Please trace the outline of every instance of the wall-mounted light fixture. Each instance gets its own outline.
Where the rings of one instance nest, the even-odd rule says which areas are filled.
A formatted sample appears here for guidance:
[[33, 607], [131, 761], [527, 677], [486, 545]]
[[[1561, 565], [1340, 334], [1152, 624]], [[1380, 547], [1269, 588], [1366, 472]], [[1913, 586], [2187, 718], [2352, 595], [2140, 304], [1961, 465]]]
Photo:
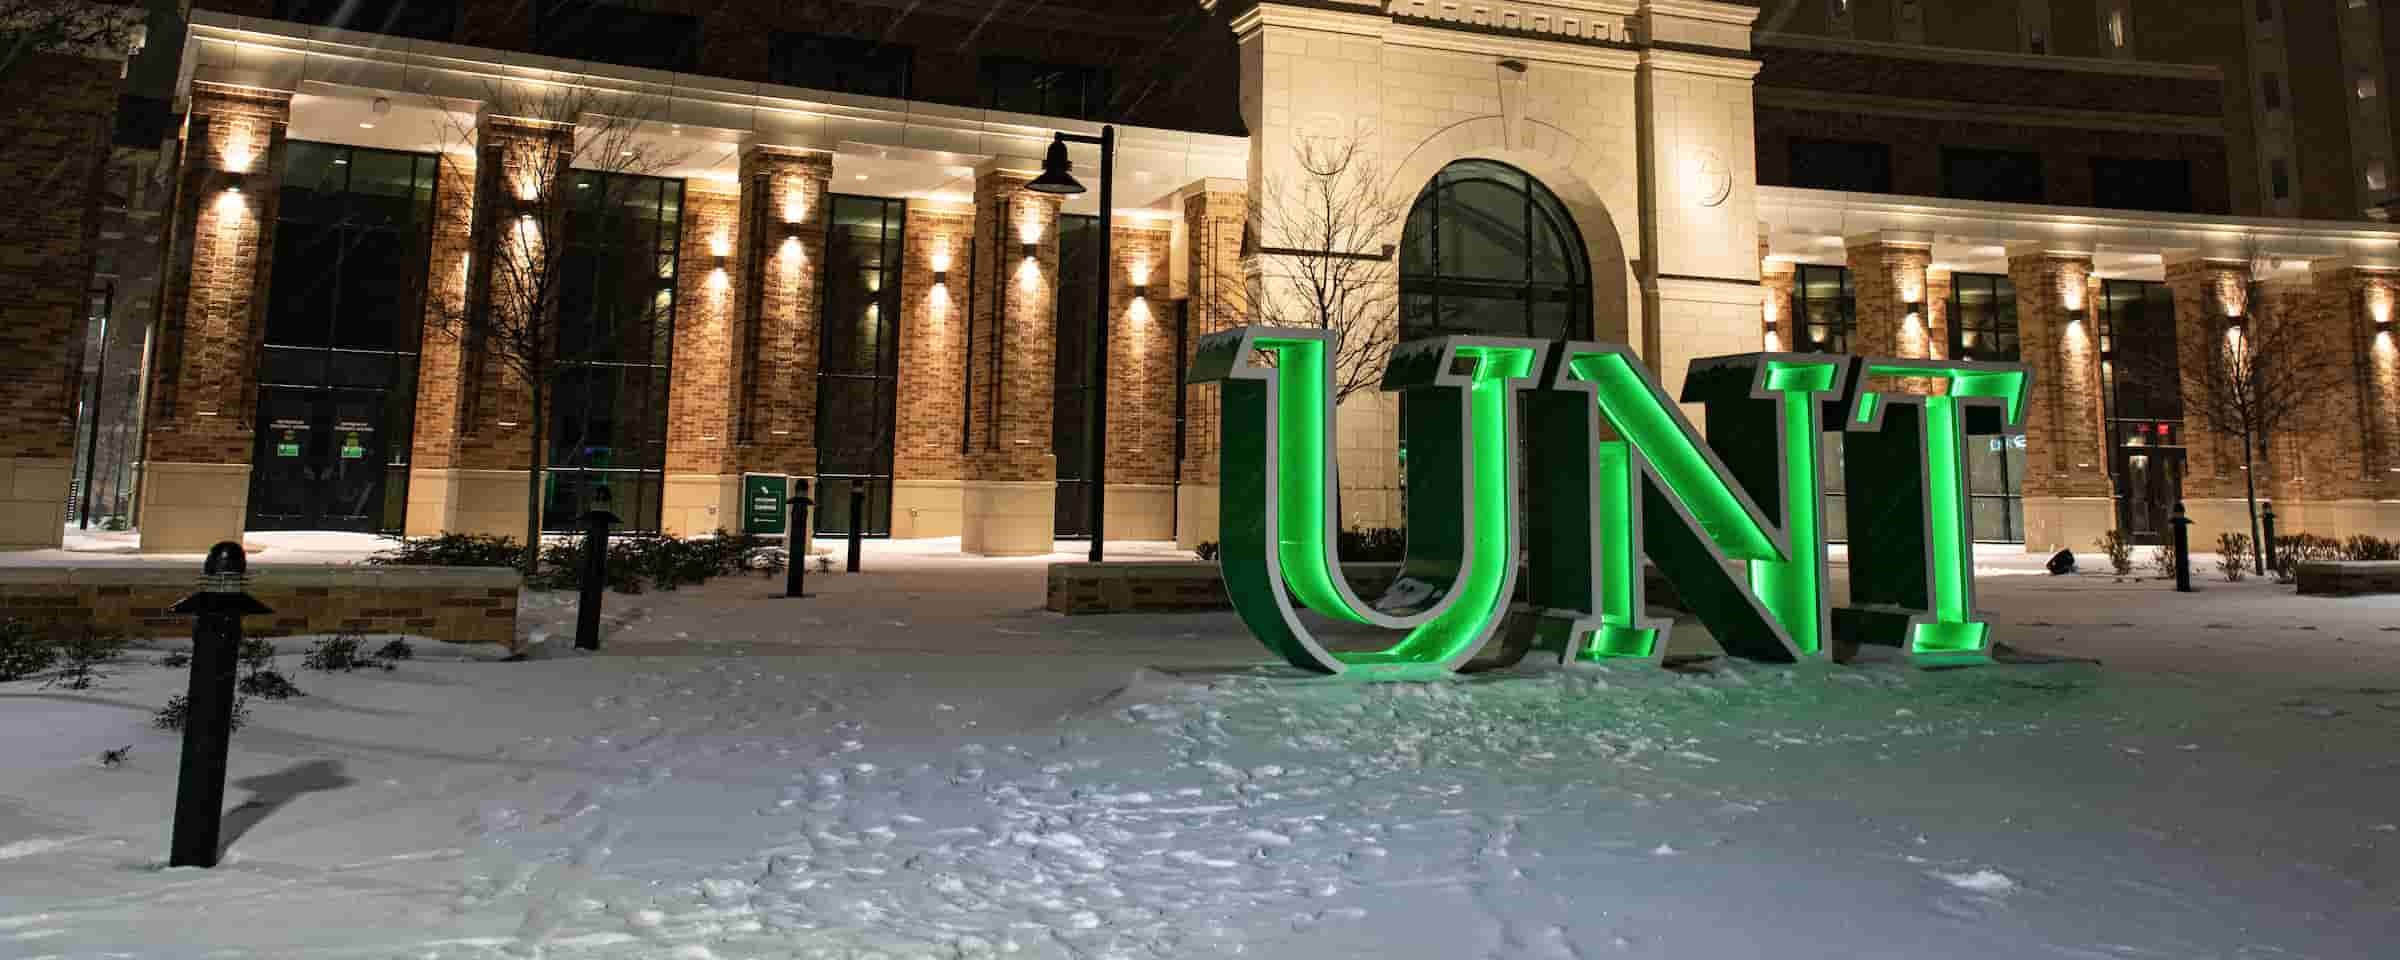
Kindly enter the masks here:
[[1132, 295], [1135, 300], [1146, 300], [1148, 296], [1149, 288], [1146, 283], [1138, 283], [1132, 287]]
[[948, 279], [948, 271], [946, 270], [934, 270], [932, 276], [932, 281], [935, 286], [946, 286]]
[[1021, 243], [1021, 254], [1023, 259], [1031, 260], [1036, 258], [1038, 250], [1038, 244], [1034, 242], [1029, 241]]
[[1911, 323], [1923, 323], [1923, 316], [1924, 304], [1921, 299], [1912, 298], [1903, 301], [1904, 319]]

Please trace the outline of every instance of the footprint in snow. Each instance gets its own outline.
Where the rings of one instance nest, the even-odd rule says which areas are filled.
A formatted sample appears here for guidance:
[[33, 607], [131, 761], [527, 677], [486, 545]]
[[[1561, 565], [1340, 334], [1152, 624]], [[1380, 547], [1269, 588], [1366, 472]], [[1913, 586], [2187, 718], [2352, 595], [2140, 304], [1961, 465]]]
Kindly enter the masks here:
[[1931, 875], [1956, 888], [1989, 895], [2003, 895], [2014, 891], [2018, 885], [2012, 878], [1998, 871], [1989, 869], [1981, 869], [1970, 872], [1954, 873], [1935, 871]]

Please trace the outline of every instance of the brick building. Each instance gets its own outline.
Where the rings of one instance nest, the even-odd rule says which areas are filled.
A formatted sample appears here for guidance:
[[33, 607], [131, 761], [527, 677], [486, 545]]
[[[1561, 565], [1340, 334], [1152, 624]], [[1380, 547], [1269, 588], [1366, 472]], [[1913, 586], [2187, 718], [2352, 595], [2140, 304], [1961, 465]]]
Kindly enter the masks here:
[[[2268, 265], [2275, 302], [2344, 351], [2343, 421], [2320, 436], [2277, 438], [2262, 479], [2293, 527], [2329, 534], [2400, 529], [2400, 371], [2387, 321], [2400, 272], [2400, 230], [2384, 225], [2383, 10], [2351, 0], [1922, 4], [1901, 0], [1569, 0], [1082, 1], [1029, 11], [980, 3], [520, 2], [203, 0], [189, 18], [177, 92], [184, 123], [144, 399], [139, 520], [145, 550], [182, 550], [262, 527], [520, 533], [531, 510], [561, 526], [604, 488], [634, 527], [691, 533], [736, 525], [746, 473], [868, 484], [864, 516], [834, 497], [818, 529], [959, 539], [969, 553], [1030, 553], [1085, 530], [1086, 352], [1108, 350], [1107, 529], [1113, 538], [1214, 538], [1213, 399], [1180, 379], [1198, 336], [1246, 321], [1219, 290], [1279, 282], [1276, 249], [1247, 216], [1306, 143], [1355, 138], [1408, 216], [1393, 237], [1400, 336], [1459, 330], [1627, 342], [1676, 390], [1692, 358], [1768, 348], [2026, 361], [2039, 378], [2024, 445], [1975, 451], [1976, 537], [2054, 549], [2117, 527], [2147, 537], [2182, 498], [2208, 528], [2239, 529], [2240, 460], [2166, 404], [2125, 402], [2118, 354], [2217, 330], [2253, 261]], [[556, 353], [542, 422], [503, 351], [459, 333], [454, 317], [512, 303], [511, 251], [540, 248], [566, 262], [545, 305], [582, 346]], [[1342, 409], [1342, 522], [1389, 525], [1399, 510], [1398, 403], [1370, 392]], [[1096, 191], [1063, 198], [1026, 190], [1055, 131], [1094, 132], [1117, 124], [1116, 219], [1097, 222]], [[1114, 279], [1104, 316], [1089, 295], [1103, 269]], [[1077, 147], [1075, 175], [1093, 183], [1097, 157]]]

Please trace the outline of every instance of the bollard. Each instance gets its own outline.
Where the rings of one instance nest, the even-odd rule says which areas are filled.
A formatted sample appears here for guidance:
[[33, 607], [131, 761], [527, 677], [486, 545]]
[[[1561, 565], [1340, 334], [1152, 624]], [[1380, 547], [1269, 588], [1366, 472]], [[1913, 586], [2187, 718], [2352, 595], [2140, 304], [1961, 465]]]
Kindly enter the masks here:
[[862, 479], [853, 479], [851, 483], [849, 505], [849, 536], [847, 562], [847, 572], [854, 573], [859, 572], [861, 564], [866, 490], [866, 482]]
[[809, 480], [795, 480], [796, 491], [789, 499], [790, 505], [786, 540], [787, 546], [786, 598], [804, 598], [805, 569], [812, 529], [810, 511], [814, 501], [809, 498]]
[[599, 631], [603, 592], [607, 583], [608, 549], [608, 527], [622, 521], [606, 508], [611, 498], [606, 487], [599, 487], [593, 492], [594, 507], [579, 518], [584, 526], [583, 563], [575, 642], [576, 649], [596, 650], [600, 647]]
[[169, 608], [172, 613], [196, 616], [186, 702], [187, 707], [172, 833], [170, 866], [214, 867], [219, 860], [223, 801], [243, 616], [272, 612], [246, 591], [246, 561], [239, 543], [227, 541], [213, 545], [204, 563], [202, 588]]
[[2271, 572], [2281, 573], [2275, 547], [2276, 535], [2275, 517], [2272, 501], [2264, 501], [2262, 520], [2263, 524], [2261, 548], [2264, 553], [2263, 569], [2260, 573]]
[[2173, 534], [2176, 568], [2176, 591], [2181, 592], [2192, 592], [2190, 570], [2190, 549], [2188, 528], [2192, 522], [2188, 517], [2183, 502], [2176, 502], [2170, 522], [2174, 528]]

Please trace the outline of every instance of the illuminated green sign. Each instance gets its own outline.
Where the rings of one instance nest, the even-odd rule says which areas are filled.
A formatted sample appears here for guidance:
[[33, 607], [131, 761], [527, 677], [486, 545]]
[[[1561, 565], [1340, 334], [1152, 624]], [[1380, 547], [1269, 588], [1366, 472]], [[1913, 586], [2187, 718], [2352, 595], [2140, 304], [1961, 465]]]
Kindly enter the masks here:
[[[1237, 612], [1266, 645], [1292, 664], [1319, 672], [1415, 680], [1457, 671], [1509, 620], [1524, 557], [1524, 621], [1537, 647], [1568, 661], [1661, 657], [1669, 623], [1645, 617], [1643, 559], [1646, 555], [1729, 655], [1776, 662], [1835, 655], [1862, 643], [1900, 646], [1921, 664], [1988, 660], [1989, 628], [1974, 618], [1964, 456], [1966, 437], [2018, 432], [2027, 377], [2021, 366], [1766, 353], [1695, 361], [1680, 401], [1704, 407], [1706, 441], [1625, 346], [1463, 336], [1420, 341], [1397, 347], [1382, 386], [1407, 396], [1407, 550], [1398, 580], [1373, 604], [1354, 595], [1335, 553], [1337, 480], [1330, 338], [1325, 331], [1253, 327], [1209, 336], [1201, 342], [1192, 380], [1222, 384], [1221, 571]], [[1848, 435], [1851, 581], [1847, 605], [1832, 603], [1819, 435], [1830, 430]], [[1384, 650], [1334, 651], [1312, 630], [1301, 610], [1397, 635]]]

